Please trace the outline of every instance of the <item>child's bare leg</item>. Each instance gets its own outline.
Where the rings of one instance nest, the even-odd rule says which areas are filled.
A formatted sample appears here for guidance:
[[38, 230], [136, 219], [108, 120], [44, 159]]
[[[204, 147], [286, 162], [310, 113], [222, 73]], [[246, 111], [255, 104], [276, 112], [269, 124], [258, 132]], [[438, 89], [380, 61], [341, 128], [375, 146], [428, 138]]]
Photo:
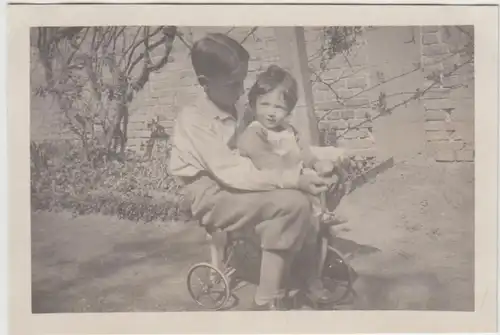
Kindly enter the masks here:
[[266, 279], [261, 281], [257, 289], [255, 296], [255, 303], [258, 305], [263, 305], [274, 299], [280, 299], [284, 298], [285, 292], [283, 288], [283, 282], [289, 268], [292, 258], [292, 253], [285, 251], [275, 251], [263, 250], [261, 264], [261, 277]]

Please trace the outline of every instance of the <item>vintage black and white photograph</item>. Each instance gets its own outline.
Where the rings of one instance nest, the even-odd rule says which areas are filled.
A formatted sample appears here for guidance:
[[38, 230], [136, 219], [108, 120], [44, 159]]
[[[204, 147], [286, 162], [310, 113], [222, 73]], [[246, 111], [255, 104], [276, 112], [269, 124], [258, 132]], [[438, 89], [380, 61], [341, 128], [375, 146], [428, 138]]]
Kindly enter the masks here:
[[211, 27], [169, 26], [71, 26], [31, 27], [30, 32], [30, 110], [32, 313], [85, 313], [196, 311], [371, 310], [474, 311], [474, 83], [474, 27], [466, 25], [435, 26], [233, 26]]

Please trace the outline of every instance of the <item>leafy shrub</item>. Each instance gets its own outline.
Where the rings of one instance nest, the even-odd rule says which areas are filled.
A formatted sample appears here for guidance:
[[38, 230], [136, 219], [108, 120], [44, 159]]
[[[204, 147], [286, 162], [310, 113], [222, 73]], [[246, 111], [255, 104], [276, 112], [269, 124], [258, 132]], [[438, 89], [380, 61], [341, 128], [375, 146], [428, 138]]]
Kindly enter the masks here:
[[105, 160], [92, 164], [85, 160], [80, 159], [81, 151], [77, 145], [67, 142], [58, 144], [46, 143], [32, 146], [40, 152], [33, 157], [46, 157], [47, 164], [43, 166], [32, 164], [31, 177], [31, 202], [32, 210], [70, 210], [76, 215], [81, 215], [93, 213], [101, 213], [107, 215], [115, 215], [121, 218], [137, 221], [149, 222], [155, 220], [165, 221], [183, 218], [188, 208], [184, 205], [181, 186], [167, 172], [168, 151], [163, 151], [163, 155], [154, 155], [146, 161], [131, 151], [127, 152], [125, 160]]

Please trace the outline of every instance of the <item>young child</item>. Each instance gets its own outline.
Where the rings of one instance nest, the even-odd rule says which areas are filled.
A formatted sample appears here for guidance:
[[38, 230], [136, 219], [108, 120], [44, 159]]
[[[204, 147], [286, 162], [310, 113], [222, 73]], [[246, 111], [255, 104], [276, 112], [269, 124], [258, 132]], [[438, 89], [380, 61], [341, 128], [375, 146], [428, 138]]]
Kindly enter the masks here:
[[[248, 69], [249, 54], [238, 42], [223, 34], [210, 34], [194, 43], [191, 52], [192, 65], [203, 91], [199, 98], [184, 108], [177, 117], [171, 142], [172, 146], [169, 165], [170, 173], [183, 181], [193, 216], [210, 232], [219, 230], [229, 232], [251, 227], [260, 238], [262, 253], [260, 280], [254, 299], [254, 310], [272, 310], [283, 309], [283, 283], [297, 254], [309, 255], [307, 264], [313, 268], [317, 250], [305, 242], [310, 231], [311, 204], [306, 194], [318, 194], [326, 190], [325, 182], [315, 174], [308, 175], [300, 174], [300, 165], [286, 170], [258, 170], [248, 157], [241, 156], [233, 145], [244, 126], [243, 114], [236, 103], [244, 92], [243, 85]], [[317, 271], [301, 268], [303, 272], [309, 274], [305, 293], [310, 299], [320, 303], [332, 300], [332, 293], [323, 287]]]
[[[254, 120], [246, 129], [239, 140], [238, 147], [241, 155], [249, 157], [257, 168], [284, 171], [298, 165], [302, 165], [304, 174], [309, 174], [314, 169], [320, 176], [326, 178], [330, 177], [336, 165], [343, 160], [344, 154], [342, 149], [332, 147], [320, 149], [328, 149], [328, 159], [319, 159], [314, 147], [303, 146], [296, 131], [290, 124], [290, 115], [297, 102], [297, 82], [289, 72], [276, 65], [271, 65], [267, 70], [259, 75], [249, 94], [249, 104], [254, 116]], [[329, 222], [335, 219], [334, 215], [326, 209], [319, 196], [311, 196], [314, 210], [314, 216], [320, 220]]]

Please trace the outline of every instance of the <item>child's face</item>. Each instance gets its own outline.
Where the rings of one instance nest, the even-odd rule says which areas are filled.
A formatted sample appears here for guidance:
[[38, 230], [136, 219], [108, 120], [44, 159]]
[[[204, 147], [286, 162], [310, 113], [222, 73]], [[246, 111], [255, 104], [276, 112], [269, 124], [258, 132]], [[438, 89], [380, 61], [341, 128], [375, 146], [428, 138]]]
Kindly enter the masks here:
[[256, 115], [256, 120], [262, 124], [266, 129], [274, 129], [285, 126], [288, 121], [288, 117], [290, 113], [287, 107], [284, 99], [283, 88], [279, 86], [272, 91], [266, 94], [259, 96], [256, 101], [255, 111]]
[[232, 109], [235, 104], [244, 93], [244, 81], [247, 75], [248, 69], [248, 64], [241, 64], [237, 70], [230, 75], [223, 75], [213, 78], [207, 80], [205, 85], [205, 91], [210, 99], [221, 108]]

